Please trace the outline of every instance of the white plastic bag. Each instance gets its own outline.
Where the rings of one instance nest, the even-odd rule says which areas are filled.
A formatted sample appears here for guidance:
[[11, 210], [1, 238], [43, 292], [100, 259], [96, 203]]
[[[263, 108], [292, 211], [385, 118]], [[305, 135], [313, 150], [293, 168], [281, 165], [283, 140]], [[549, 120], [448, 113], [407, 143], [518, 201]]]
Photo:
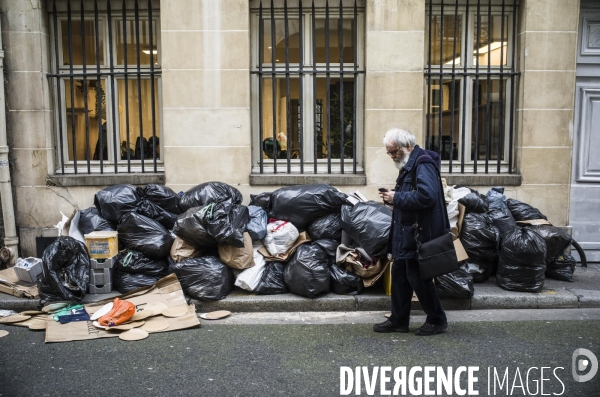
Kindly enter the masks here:
[[235, 285], [247, 291], [254, 292], [258, 286], [266, 266], [266, 262], [263, 256], [258, 251], [259, 246], [254, 245], [253, 250], [254, 266], [244, 270], [240, 272], [235, 281]]
[[459, 217], [458, 202], [457, 200], [453, 200], [447, 205], [447, 209], [448, 217], [450, 223], [450, 227], [453, 228], [457, 227], [458, 217]]
[[291, 223], [286, 221], [276, 220], [275, 221], [269, 222], [267, 226], [267, 233], [265, 237], [262, 241], [269, 253], [274, 256], [279, 256], [285, 254], [291, 247], [299, 236], [298, 229]]

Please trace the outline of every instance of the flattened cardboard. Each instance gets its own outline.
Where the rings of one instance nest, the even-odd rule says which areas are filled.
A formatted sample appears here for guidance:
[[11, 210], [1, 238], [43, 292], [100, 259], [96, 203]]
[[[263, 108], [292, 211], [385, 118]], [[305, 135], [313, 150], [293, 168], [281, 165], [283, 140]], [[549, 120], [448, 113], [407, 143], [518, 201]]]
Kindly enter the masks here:
[[0, 292], [15, 296], [20, 298], [39, 299], [39, 294], [37, 286], [34, 284], [19, 280], [13, 268], [10, 267], [4, 270], [0, 270]]
[[[135, 305], [138, 312], [143, 311], [146, 306], [151, 303], [163, 303], [169, 307], [174, 307], [183, 305], [187, 305], [181, 286], [175, 274], [172, 274], [159, 280], [153, 286], [140, 288], [131, 291], [117, 297], [131, 302]], [[63, 342], [79, 340], [88, 340], [111, 337], [118, 337], [117, 333], [95, 328], [91, 321], [78, 321], [65, 324], [53, 322], [49, 322], [47, 327], [45, 340], [47, 343], [56, 342]], [[160, 331], [153, 331], [149, 333], [172, 331], [194, 327], [201, 325], [196, 315], [194, 305], [188, 305], [188, 313], [181, 317], [175, 318], [164, 318], [170, 324], [167, 329]], [[115, 299], [113, 297], [84, 306], [89, 307], [97, 310], [96, 306], [100, 307]]]
[[272, 256], [264, 246], [258, 249], [259, 253], [265, 257], [265, 261], [285, 261], [289, 260], [299, 245], [311, 241], [310, 237], [306, 231], [300, 233], [299, 236], [294, 243], [287, 252], [280, 257]]
[[461, 241], [458, 238], [453, 241], [455, 250], [457, 256], [457, 260], [460, 262], [469, 259], [468, 255]]
[[519, 224], [530, 225], [552, 225], [550, 222], [544, 219], [535, 219], [533, 220], [517, 221], [515, 222]]

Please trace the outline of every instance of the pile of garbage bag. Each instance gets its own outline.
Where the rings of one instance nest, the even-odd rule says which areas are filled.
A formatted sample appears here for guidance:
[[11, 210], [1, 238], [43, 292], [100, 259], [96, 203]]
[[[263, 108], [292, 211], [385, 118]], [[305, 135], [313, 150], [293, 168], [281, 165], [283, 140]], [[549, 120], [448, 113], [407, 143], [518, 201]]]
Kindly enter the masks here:
[[[120, 250], [117, 258], [113, 278], [115, 288], [123, 293], [153, 283], [173, 271], [178, 277], [185, 293], [197, 300], [223, 300], [235, 286], [256, 294], [277, 294], [289, 292], [311, 299], [330, 292], [338, 294], [357, 294], [376, 284], [390, 265], [386, 252], [393, 211], [382, 203], [367, 200], [359, 194], [349, 195], [327, 184], [296, 185], [250, 196], [249, 206], [243, 204], [244, 198], [237, 188], [221, 182], [205, 182], [179, 194], [166, 186], [151, 184], [141, 187], [124, 184], [107, 187], [94, 196], [94, 206], [79, 212], [79, 229], [84, 234], [104, 230], [117, 230]], [[505, 289], [536, 292], [541, 291], [546, 276], [571, 281], [576, 262], [567, 252], [572, 240], [561, 228], [553, 227], [539, 210], [527, 204], [505, 196], [503, 187], [493, 187], [485, 195], [469, 187], [446, 187], [444, 192], [452, 231], [460, 240], [469, 258], [454, 272], [436, 278], [436, 286], [442, 298], [468, 298], [474, 294], [474, 283], [484, 282], [496, 273], [496, 284]], [[81, 299], [87, 285], [84, 269], [89, 270], [89, 258], [82, 243], [64, 239], [44, 256], [48, 269], [42, 281], [41, 293], [45, 300]], [[63, 256], [62, 265], [50, 267]]]

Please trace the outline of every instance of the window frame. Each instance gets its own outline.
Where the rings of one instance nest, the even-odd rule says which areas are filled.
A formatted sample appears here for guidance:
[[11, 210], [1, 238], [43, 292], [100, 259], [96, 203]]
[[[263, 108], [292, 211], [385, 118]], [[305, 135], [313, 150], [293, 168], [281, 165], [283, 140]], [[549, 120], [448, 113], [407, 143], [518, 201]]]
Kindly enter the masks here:
[[[153, 35], [157, 38], [153, 44], [157, 50], [157, 54], [153, 54], [154, 65], [141, 63], [138, 71], [137, 62], [128, 65], [118, 64], [117, 31], [118, 24], [123, 22], [123, 9], [112, 9], [109, 17], [107, 8], [97, 9], [98, 26], [102, 27], [103, 48], [100, 67], [100, 80], [104, 83], [107, 133], [107, 160], [77, 160], [72, 158], [73, 153], [69, 151], [69, 128], [71, 121], [67, 107], [67, 99], [66, 82], [82, 80], [97, 81], [98, 69], [96, 62], [86, 65], [84, 73], [83, 64], [64, 64], [64, 53], [62, 23], [68, 21], [68, 12], [63, 5], [59, 11], [55, 8], [49, 10], [50, 66], [52, 73], [48, 75], [54, 106], [52, 112], [56, 163], [54, 169], [57, 174], [81, 174], [102, 173], [111, 174], [149, 172], [164, 172], [164, 152], [162, 99], [161, 24], [160, 9], [153, 6], [152, 11]], [[158, 118], [155, 135], [159, 138], [158, 148], [160, 155], [156, 160], [152, 158], [136, 159], [114, 160], [115, 149], [119, 158], [120, 146], [114, 142], [115, 136], [120, 139], [122, 126], [118, 116], [119, 108], [119, 100], [118, 87], [119, 81], [125, 79], [126, 74], [129, 81], [138, 81], [150, 80], [152, 75], [155, 80], [154, 88], [156, 100], [154, 104], [154, 117]], [[85, 6], [84, 11], [84, 21], [95, 22], [96, 14], [93, 6]], [[71, 10], [71, 24], [81, 23], [81, 10], [78, 5]], [[149, 21], [150, 12], [147, 7], [137, 9], [138, 21]], [[125, 9], [125, 21], [136, 21], [136, 11], [132, 9]], [[135, 140], [140, 135], [133, 132], [130, 135], [130, 146], [135, 144]], [[94, 153], [95, 145], [89, 142], [90, 153]], [[148, 112], [149, 123], [152, 123], [151, 112]], [[76, 137], [82, 136], [85, 140], [85, 132]], [[138, 113], [137, 107], [131, 111]], [[111, 66], [111, 50], [113, 61]], [[130, 34], [135, 36], [135, 30]], [[140, 25], [140, 39], [142, 34]]]
[[[313, 129], [315, 111], [315, 93], [313, 89], [314, 75], [319, 79], [326, 79], [327, 63], [313, 63], [312, 8], [308, 6], [302, 8], [302, 65], [298, 62], [288, 64], [290, 81], [298, 78], [303, 93], [302, 104], [302, 122], [304, 127], [302, 143], [303, 159], [294, 159], [290, 159], [291, 167], [289, 174], [303, 173], [308, 175], [314, 173], [315, 160], [314, 155], [315, 133]], [[277, 173], [287, 172], [288, 159], [264, 159], [262, 173], [260, 169], [262, 146], [259, 142], [259, 133], [262, 116], [258, 110], [263, 108], [259, 103], [259, 87], [263, 79], [271, 81], [273, 62], [264, 62], [259, 67], [259, 60], [263, 60], [260, 52], [260, 16], [258, 8], [251, 8], [250, 30], [251, 34], [251, 105], [252, 173], [272, 174], [276, 171], [273, 162], [277, 162]], [[352, 163], [356, 163], [356, 173], [363, 173], [364, 139], [364, 108], [366, 17], [364, 6], [358, 7], [356, 27], [356, 54], [357, 64], [350, 62], [343, 62], [343, 74], [345, 78], [351, 74], [355, 86], [356, 158], [344, 160], [344, 173], [351, 173]], [[341, 158], [317, 158], [317, 175], [324, 175], [328, 173], [340, 173]], [[329, 69], [339, 72], [329, 72], [330, 79], [340, 79], [339, 52], [330, 57]], [[285, 79], [286, 62], [275, 63], [276, 80]], [[354, 19], [354, 9], [345, 7], [342, 14], [345, 21]], [[326, 13], [324, 8], [315, 8], [314, 20], [325, 19]], [[275, 20], [284, 20], [285, 15], [283, 8], [274, 7]], [[288, 8], [288, 20], [298, 20], [298, 8]], [[262, 18], [267, 21], [271, 20], [271, 9], [263, 5]], [[339, 19], [339, 8], [330, 6], [329, 18]], [[330, 31], [330, 37], [338, 33], [337, 29]], [[271, 137], [263, 134], [263, 139]], [[330, 163], [331, 172], [327, 172]], [[291, 101], [300, 98], [290, 98]], [[324, 117], [322, 123], [327, 123]], [[315, 68], [319, 74], [314, 73]]]
[[[516, 41], [514, 36], [516, 32], [516, 14], [518, 2], [492, 0], [489, 15], [488, 13], [488, 3], [480, 5], [480, 16], [502, 16], [502, 3], [504, 3], [504, 14], [507, 19], [504, 25], [507, 43], [505, 51], [506, 63], [502, 65], [478, 65], [474, 60], [476, 53], [473, 49], [476, 40], [477, 4], [468, 6], [461, 0], [458, 4], [458, 11], [455, 12], [456, 3], [445, 3], [443, 16], [461, 16], [461, 41], [456, 44], [461, 51], [460, 62], [454, 65], [454, 82], [460, 82], [459, 105], [467, 107], [459, 111], [458, 131], [454, 130], [458, 137], [458, 158], [452, 162], [460, 165], [451, 164], [450, 160], [442, 160], [442, 170], [447, 169], [452, 173], [456, 167], [462, 173], [479, 172], [478, 168], [485, 168], [485, 173], [494, 167], [498, 173], [513, 173], [514, 132], [515, 104], [517, 87], [516, 80], [519, 74], [516, 70]], [[503, 134], [503, 148], [500, 166], [496, 167], [498, 160], [484, 159], [475, 161], [473, 154], [474, 120], [474, 103], [475, 97], [473, 93], [477, 80], [487, 82], [490, 73], [489, 83], [503, 80]], [[431, 113], [429, 108], [433, 105], [429, 100], [429, 85], [440, 85], [440, 63], [429, 64], [428, 44], [433, 44], [429, 37], [429, 28], [430, 14], [438, 17], [442, 15], [442, 6], [438, 4], [430, 7], [432, 0], [428, 0], [425, 9], [426, 13], [425, 36], [425, 93], [424, 97], [425, 121], [425, 146], [429, 137], [439, 136], [439, 113]], [[442, 68], [442, 82], [452, 81], [453, 63], [443, 63]], [[428, 125], [438, 123], [436, 130], [429, 134]], [[497, 155], [496, 148], [490, 147], [489, 155]], [[461, 164], [463, 145], [465, 149], [464, 164]], [[464, 146], [462, 141], [462, 133], [465, 120], [464, 134]], [[504, 76], [495, 75], [501, 72]]]

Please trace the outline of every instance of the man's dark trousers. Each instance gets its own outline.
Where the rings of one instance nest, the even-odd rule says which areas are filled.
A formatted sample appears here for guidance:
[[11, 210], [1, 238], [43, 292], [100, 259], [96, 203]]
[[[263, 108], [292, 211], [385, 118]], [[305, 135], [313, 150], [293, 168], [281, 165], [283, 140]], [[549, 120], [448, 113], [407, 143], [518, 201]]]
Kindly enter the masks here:
[[445, 313], [443, 309], [435, 286], [432, 280], [421, 280], [418, 265], [416, 259], [400, 259], [393, 262], [391, 273], [392, 279], [392, 286], [391, 305], [392, 313], [390, 320], [392, 323], [404, 326], [409, 324], [409, 320], [413, 291], [415, 292], [423, 309], [427, 315], [426, 322], [435, 325], [445, 324], [447, 320]]

